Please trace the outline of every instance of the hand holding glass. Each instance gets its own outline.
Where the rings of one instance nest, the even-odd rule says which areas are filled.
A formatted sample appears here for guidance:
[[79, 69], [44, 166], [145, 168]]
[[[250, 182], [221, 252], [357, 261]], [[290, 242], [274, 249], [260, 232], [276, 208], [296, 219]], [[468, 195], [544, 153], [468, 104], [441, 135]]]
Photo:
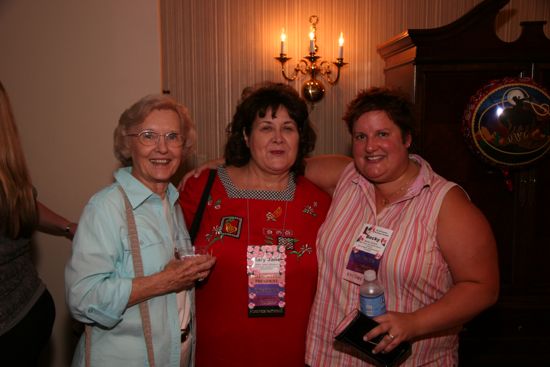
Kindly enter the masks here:
[[179, 248], [175, 248], [175, 255], [176, 259], [182, 260], [186, 258], [187, 257], [195, 256], [199, 256], [203, 255], [212, 256], [211, 253], [208, 253], [209, 246], [205, 245], [201, 245], [199, 246], [187, 247]]

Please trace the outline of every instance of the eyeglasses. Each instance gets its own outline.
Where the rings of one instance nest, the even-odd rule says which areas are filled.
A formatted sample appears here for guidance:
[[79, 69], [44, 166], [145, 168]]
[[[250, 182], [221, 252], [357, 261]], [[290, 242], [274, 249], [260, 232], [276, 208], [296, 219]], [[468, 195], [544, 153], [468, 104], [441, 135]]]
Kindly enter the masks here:
[[182, 135], [178, 133], [173, 132], [169, 132], [164, 134], [160, 134], [156, 132], [148, 130], [145, 130], [138, 133], [126, 134], [126, 136], [137, 137], [140, 143], [146, 146], [152, 146], [158, 144], [162, 135], [166, 145], [172, 147], [181, 147], [184, 143], [184, 139]]

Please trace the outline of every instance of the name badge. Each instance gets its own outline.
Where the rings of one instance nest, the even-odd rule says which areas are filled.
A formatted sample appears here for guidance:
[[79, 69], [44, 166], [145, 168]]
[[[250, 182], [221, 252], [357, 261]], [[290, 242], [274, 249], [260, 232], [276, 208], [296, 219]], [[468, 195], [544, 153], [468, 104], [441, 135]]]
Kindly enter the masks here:
[[344, 279], [358, 285], [362, 285], [364, 271], [371, 269], [378, 270], [379, 263], [393, 232], [393, 230], [378, 226], [366, 224], [351, 248], [349, 257], [344, 274]]
[[269, 245], [248, 245], [247, 250], [248, 300], [248, 313], [249, 317], [266, 317], [283, 316], [285, 309], [285, 274], [286, 260], [285, 246]]

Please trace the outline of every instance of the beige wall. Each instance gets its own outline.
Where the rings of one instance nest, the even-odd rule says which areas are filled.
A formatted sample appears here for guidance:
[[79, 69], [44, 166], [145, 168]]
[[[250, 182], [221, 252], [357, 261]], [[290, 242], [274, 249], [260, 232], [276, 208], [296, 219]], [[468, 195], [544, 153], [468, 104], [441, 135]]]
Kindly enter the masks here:
[[[158, 6], [156, 0], [50, 0], [46, 1], [24, 0], [0, 0], [0, 78], [10, 94], [29, 166], [41, 200], [55, 210], [75, 220], [90, 196], [101, 187], [109, 183], [116, 163], [112, 153], [112, 132], [121, 112], [142, 95], [160, 92], [160, 50]], [[67, 310], [64, 299], [63, 269], [70, 252], [70, 242], [64, 239], [42, 234], [35, 236], [37, 268], [55, 298], [57, 313], [49, 359], [44, 365], [67, 366], [72, 352]]]
[[[111, 174], [116, 165], [112, 152], [112, 131], [122, 110], [142, 95], [161, 90], [160, 38], [157, 0], [0, 0], [0, 77], [11, 97], [30, 169], [41, 200], [69, 218], [76, 219], [90, 196], [111, 181]], [[340, 119], [346, 104], [360, 88], [383, 84], [383, 62], [375, 51], [378, 44], [408, 28], [425, 28], [443, 25], [457, 19], [481, 0], [290, 0], [279, 2], [264, 0], [161, 0], [162, 5], [182, 9], [185, 22], [179, 25], [177, 36], [164, 48], [170, 53], [179, 52], [182, 65], [173, 65], [165, 72], [164, 85], [190, 107], [200, 131], [199, 160], [219, 156], [224, 142], [223, 129], [233, 113], [234, 104], [244, 86], [266, 79], [280, 80], [279, 67], [272, 58], [278, 53], [280, 28], [285, 27], [289, 37], [288, 54], [295, 59], [304, 53], [309, 14], [318, 14], [320, 54], [330, 60], [336, 56], [336, 36], [342, 30], [346, 36], [345, 57], [349, 62], [337, 87], [329, 87], [325, 99], [314, 110], [312, 116], [319, 126], [319, 152], [346, 152], [347, 136]], [[69, 318], [64, 301], [63, 269], [70, 252], [70, 241], [38, 233], [35, 239], [37, 267], [56, 300], [57, 316], [50, 352], [49, 366], [66, 366], [72, 353]], [[550, 20], [550, 0], [511, 0], [503, 15], [499, 34], [510, 41], [519, 34], [519, 20]], [[546, 35], [550, 35], [549, 25], [545, 26]]]

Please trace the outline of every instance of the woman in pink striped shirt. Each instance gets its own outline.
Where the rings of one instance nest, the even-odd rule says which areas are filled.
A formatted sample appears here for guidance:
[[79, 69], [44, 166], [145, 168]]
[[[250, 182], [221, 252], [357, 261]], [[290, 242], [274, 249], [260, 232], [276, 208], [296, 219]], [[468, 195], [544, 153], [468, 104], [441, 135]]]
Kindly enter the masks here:
[[[472, 203], [460, 187], [436, 174], [425, 160], [408, 152], [412, 139], [411, 131], [413, 116], [410, 104], [404, 97], [387, 89], [373, 88], [362, 92], [350, 103], [344, 119], [352, 136], [353, 163], [344, 159], [332, 161], [332, 169], [328, 168], [326, 160], [314, 158], [307, 163], [306, 176], [333, 194], [333, 201], [325, 222], [320, 229], [317, 238], [319, 268], [318, 287], [309, 322], [306, 361], [309, 366], [365, 366], [370, 364], [364, 356], [346, 346], [334, 341], [334, 330], [340, 321], [359, 305], [359, 288], [357, 275], [367, 268], [375, 268], [385, 289], [387, 313], [374, 319], [380, 324], [365, 335], [365, 340], [385, 335], [373, 352], [388, 352], [404, 341], [413, 342], [412, 354], [401, 366], [456, 366], [458, 362], [458, 332], [464, 323], [495, 302], [498, 296], [499, 280], [496, 246], [490, 226], [484, 216]], [[367, 254], [366, 260], [357, 262], [351, 254], [360, 247], [359, 235], [376, 227], [389, 235], [375, 256]]]

